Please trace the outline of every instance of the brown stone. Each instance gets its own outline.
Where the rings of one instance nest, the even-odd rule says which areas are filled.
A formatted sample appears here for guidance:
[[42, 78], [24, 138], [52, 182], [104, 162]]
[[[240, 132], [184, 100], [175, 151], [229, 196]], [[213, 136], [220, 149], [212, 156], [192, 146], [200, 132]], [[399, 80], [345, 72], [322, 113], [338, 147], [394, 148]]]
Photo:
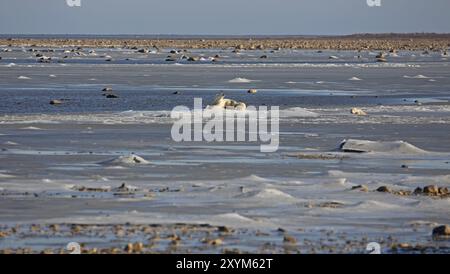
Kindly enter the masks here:
[[285, 235], [283, 239], [283, 242], [286, 243], [291, 244], [295, 244], [297, 243], [297, 239], [294, 237], [289, 235]]
[[447, 187], [440, 187], [439, 190], [439, 194], [444, 195], [449, 194], [449, 191]]
[[439, 188], [435, 185], [431, 185], [424, 187], [423, 192], [426, 194], [438, 194], [439, 192]]

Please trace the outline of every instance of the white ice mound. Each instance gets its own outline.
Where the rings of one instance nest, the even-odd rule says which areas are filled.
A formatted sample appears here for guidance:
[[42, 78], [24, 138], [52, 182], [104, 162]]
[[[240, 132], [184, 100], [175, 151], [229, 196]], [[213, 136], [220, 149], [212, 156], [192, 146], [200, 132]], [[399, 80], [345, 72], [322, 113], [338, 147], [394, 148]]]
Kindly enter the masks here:
[[377, 141], [359, 140], [353, 139], [343, 140], [339, 147], [340, 150], [344, 152], [355, 152], [359, 153], [370, 152], [389, 153], [414, 154], [418, 154], [427, 153], [427, 151], [421, 149], [415, 146], [403, 141], [391, 141], [385, 142]]
[[273, 181], [266, 178], [258, 176], [258, 175], [253, 174], [251, 175], [250, 175], [246, 177], [241, 178], [240, 180], [244, 181], [261, 182], [269, 182]]
[[221, 214], [212, 216], [207, 222], [213, 225], [224, 225], [234, 227], [248, 227], [246, 226], [254, 227], [260, 225], [268, 226], [267, 225], [267, 224], [258, 220], [254, 220], [250, 218], [241, 215], [237, 213], [224, 213], [226, 214]]
[[112, 165], [114, 166], [119, 165], [117, 166], [124, 165], [136, 165], [149, 164], [149, 162], [143, 158], [137, 155], [131, 154], [133, 155], [125, 156], [120, 156], [120, 157], [101, 162], [98, 164], [105, 165]]
[[292, 202], [296, 200], [297, 199], [288, 194], [276, 189], [268, 188], [261, 189], [263, 190], [250, 191], [237, 196], [237, 198], [251, 198], [260, 200], [265, 201], [271, 201], [288, 202]]
[[347, 80], [352, 81], [361, 81], [363, 80], [357, 77], [352, 77]]
[[405, 75], [404, 78], [411, 79], [429, 79], [429, 77], [427, 76], [422, 75], [410, 76]]
[[246, 78], [242, 78], [238, 77], [239, 78], [235, 78], [228, 81], [230, 83], [250, 83], [255, 81], [253, 80], [251, 80]]

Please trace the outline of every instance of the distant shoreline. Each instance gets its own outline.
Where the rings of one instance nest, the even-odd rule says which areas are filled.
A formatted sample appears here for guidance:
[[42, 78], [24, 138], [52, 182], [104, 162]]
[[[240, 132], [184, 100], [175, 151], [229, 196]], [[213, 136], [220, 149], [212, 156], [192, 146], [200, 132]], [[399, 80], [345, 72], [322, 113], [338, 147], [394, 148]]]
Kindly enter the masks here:
[[403, 34], [391, 33], [381, 33], [379, 34], [357, 34], [337, 36], [291, 35], [256, 35], [234, 36], [208, 35], [36, 35], [0, 34], [0, 46], [41, 47], [141, 47], [206, 49], [211, 48], [234, 48], [251, 50], [256, 49], [275, 49], [279, 48], [298, 49], [349, 50], [447, 50], [450, 45], [450, 33], [407, 33]]

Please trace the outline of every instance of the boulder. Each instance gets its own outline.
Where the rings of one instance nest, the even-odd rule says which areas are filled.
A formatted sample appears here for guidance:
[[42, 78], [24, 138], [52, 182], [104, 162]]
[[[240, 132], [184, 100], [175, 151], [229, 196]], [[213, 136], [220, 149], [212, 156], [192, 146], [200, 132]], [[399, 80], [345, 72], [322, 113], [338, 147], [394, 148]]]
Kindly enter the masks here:
[[435, 185], [431, 185], [424, 187], [423, 191], [425, 194], [434, 195], [439, 194], [439, 188]]
[[440, 225], [442, 226], [435, 227], [432, 232], [433, 237], [450, 237], [450, 226], [448, 225]]
[[380, 187], [375, 191], [380, 192], [388, 193], [392, 192], [387, 186], [382, 186]]

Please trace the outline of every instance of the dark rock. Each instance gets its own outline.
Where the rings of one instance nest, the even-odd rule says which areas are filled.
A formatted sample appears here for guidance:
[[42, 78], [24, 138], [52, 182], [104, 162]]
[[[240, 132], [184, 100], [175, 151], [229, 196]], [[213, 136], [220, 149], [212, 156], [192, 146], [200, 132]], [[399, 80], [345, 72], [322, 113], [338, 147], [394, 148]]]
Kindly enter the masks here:
[[60, 100], [51, 100], [50, 103], [52, 105], [58, 105], [64, 103]]
[[375, 191], [379, 192], [383, 192], [388, 193], [393, 192], [386, 186], [382, 186], [380, 187]]
[[233, 230], [225, 226], [219, 226], [218, 229], [219, 232], [224, 233], [229, 233], [233, 232]]
[[435, 237], [449, 237], [450, 235], [450, 226], [448, 225], [443, 225], [441, 226], [435, 227], [432, 232], [432, 235]]
[[114, 94], [108, 94], [107, 93], [106, 98], [119, 98], [119, 96]]
[[418, 187], [414, 190], [414, 194], [422, 194], [423, 192], [422, 188]]
[[377, 55], [376, 56], [375, 58], [378, 59], [386, 58], [384, 57], [386, 56], [385, 53], [381, 52]]

